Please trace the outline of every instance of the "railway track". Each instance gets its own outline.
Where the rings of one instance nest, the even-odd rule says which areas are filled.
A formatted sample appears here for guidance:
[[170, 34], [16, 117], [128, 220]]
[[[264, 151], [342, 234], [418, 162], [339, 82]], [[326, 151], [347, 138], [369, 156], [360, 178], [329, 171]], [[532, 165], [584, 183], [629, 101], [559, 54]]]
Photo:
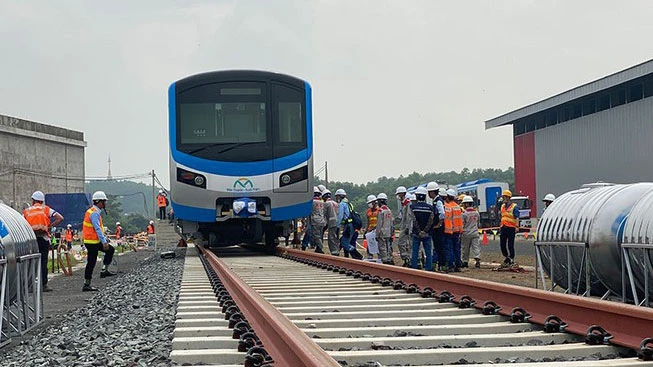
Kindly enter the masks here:
[[[599, 324], [614, 325], [600, 318], [586, 334], [567, 332], [584, 326], [555, 299], [539, 299], [540, 303], [549, 303], [550, 315], [560, 315], [541, 320], [541, 310], [532, 306], [533, 300], [521, 299], [526, 307], [503, 310], [501, 297], [479, 306], [470, 294], [482, 295], [470, 283], [491, 292], [514, 292], [504, 297], [512, 303], [519, 288], [443, 275], [320, 255], [288, 251], [283, 257], [265, 256], [237, 253], [216, 255], [207, 253], [206, 267], [221, 279], [210, 286], [209, 280], [200, 280], [200, 276], [184, 276], [190, 288], [181, 294], [178, 316], [194, 318], [197, 329], [177, 328], [173, 347], [180, 363], [232, 365], [241, 360], [250, 366], [359, 366], [505, 365], [514, 366], [653, 366], [653, 361], [644, 361], [652, 350], [650, 341], [644, 341], [638, 359], [632, 340], [643, 340], [653, 332], [653, 310], [621, 305], [639, 325], [639, 331], [627, 330], [630, 322], [625, 316], [617, 324], [625, 325], [623, 332], [608, 334]], [[582, 302], [588, 300], [575, 298], [589, 315], [598, 312]], [[231, 338], [235, 335], [227, 326], [236, 326], [241, 340]], [[182, 294], [205, 298], [182, 301]], [[256, 333], [253, 337], [242, 337], [250, 328]], [[549, 297], [570, 297], [535, 291]], [[603, 316], [616, 315], [608, 306]], [[419, 277], [426, 277], [431, 282], [420, 284]], [[188, 308], [193, 300], [200, 307]], [[467, 283], [466, 294], [459, 292]], [[254, 346], [247, 357], [244, 351]], [[221, 290], [216, 300], [216, 288]], [[530, 308], [538, 312], [529, 315]], [[213, 325], [206, 329], [203, 323]]]

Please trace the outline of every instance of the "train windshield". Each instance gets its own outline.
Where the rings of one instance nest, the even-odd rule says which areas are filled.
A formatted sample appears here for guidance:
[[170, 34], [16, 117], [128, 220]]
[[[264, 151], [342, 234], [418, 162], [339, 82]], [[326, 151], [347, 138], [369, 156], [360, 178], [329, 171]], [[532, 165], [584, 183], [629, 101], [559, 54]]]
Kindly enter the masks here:
[[306, 126], [303, 114], [303, 92], [284, 86], [274, 85], [272, 94], [268, 93], [268, 84], [260, 82], [231, 82], [223, 83], [206, 84], [183, 91], [178, 96], [177, 150], [206, 159], [237, 162], [266, 160], [291, 154], [306, 147]]

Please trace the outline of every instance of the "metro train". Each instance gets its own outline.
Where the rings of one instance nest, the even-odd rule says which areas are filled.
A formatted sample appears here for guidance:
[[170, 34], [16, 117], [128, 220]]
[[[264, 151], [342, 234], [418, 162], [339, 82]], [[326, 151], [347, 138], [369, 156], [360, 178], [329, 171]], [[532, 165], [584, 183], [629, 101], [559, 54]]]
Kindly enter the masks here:
[[313, 182], [312, 125], [312, 106], [311, 87], [306, 81], [287, 75], [263, 71], [245, 70], [211, 72], [190, 76], [175, 82], [169, 88], [169, 123], [171, 204], [183, 233], [210, 247], [228, 246], [238, 244], [262, 244], [269, 248], [277, 245], [279, 236], [288, 236], [291, 227], [291, 220], [309, 215], [311, 211]]

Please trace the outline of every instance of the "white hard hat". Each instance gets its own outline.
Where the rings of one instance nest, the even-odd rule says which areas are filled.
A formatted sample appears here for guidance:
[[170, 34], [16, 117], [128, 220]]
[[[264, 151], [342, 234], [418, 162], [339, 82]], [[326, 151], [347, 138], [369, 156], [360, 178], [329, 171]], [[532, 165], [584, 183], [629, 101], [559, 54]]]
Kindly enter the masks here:
[[325, 189], [326, 191], [327, 189], [324, 185], [320, 184], [317, 187], [320, 192], [324, 193]]
[[405, 186], [400, 186], [396, 188], [395, 195], [402, 193], [406, 193], [407, 191]]
[[447, 196], [447, 192], [445, 188], [441, 187], [440, 187], [438, 191], [439, 196], [445, 197]]
[[368, 195], [367, 198], [366, 203], [368, 203], [368, 204], [373, 202], [377, 200], [377, 197], [374, 195]]
[[163, 193], [163, 190], [159, 190], [158, 193], [161, 194]]
[[347, 195], [344, 189], [337, 189], [335, 193], [336, 196], [345, 196]]
[[97, 191], [93, 193], [92, 198], [93, 201], [105, 200], [109, 200], [104, 192], [105, 191]]
[[446, 190], [447, 197], [448, 196], [455, 197], [456, 195], [456, 191], [453, 189], [450, 189]]
[[408, 200], [413, 201], [417, 200], [417, 198], [415, 194], [409, 193], [407, 195]]
[[320, 193], [320, 195], [322, 191], [316, 186], [313, 188], [313, 193]]
[[154, 224], [154, 221], [150, 220], [149, 223], [150, 224]]
[[120, 225], [120, 222], [116, 222], [116, 225]]
[[31, 198], [34, 200], [43, 202], [45, 201], [45, 197], [42, 191], [36, 191], [32, 194]]
[[438, 191], [439, 187], [437, 183], [432, 181], [427, 184], [426, 189], [428, 191]]
[[474, 201], [472, 197], [467, 195], [465, 195], [462, 200], [462, 203], [473, 203]]
[[414, 194], [419, 195], [427, 195], [428, 193], [428, 192], [427, 188], [419, 186], [414, 192]]
[[67, 228], [71, 228], [73, 226], [71, 224], [67, 224]]
[[322, 192], [322, 196], [324, 196], [328, 194], [330, 195], [331, 194], [330, 190], [329, 190], [325, 188]]
[[384, 193], [379, 193], [377, 196], [377, 200], [387, 200], [387, 195]]
[[548, 201], [552, 202], [554, 201], [556, 197], [553, 194], [549, 193], [548, 195], [547, 193], [543, 199], [543, 201]]

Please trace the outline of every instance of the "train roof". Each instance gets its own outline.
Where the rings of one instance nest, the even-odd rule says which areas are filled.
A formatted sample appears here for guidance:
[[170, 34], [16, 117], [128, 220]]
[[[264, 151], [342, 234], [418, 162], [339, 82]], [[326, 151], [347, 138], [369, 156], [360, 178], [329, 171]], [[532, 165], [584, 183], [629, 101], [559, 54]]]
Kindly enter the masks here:
[[306, 81], [296, 77], [285, 74], [268, 71], [256, 70], [223, 70], [219, 71], [214, 71], [197, 74], [176, 81], [175, 83], [181, 90], [199, 85], [227, 81], [277, 81], [289, 84], [299, 88], [305, 88]]

